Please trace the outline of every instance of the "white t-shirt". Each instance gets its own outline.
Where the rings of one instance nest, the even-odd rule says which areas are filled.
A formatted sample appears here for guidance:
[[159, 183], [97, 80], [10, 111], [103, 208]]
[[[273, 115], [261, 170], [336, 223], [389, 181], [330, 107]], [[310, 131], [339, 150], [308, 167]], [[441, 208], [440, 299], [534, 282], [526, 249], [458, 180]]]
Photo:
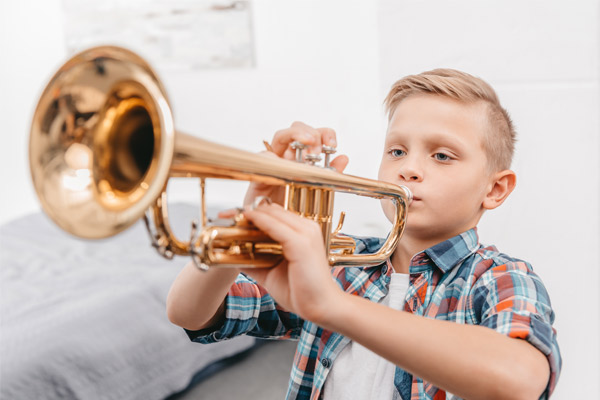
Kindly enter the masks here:
[[[323, 399], [328, 400], [342, 399], [347, 400], [355, 399], [359, 400], [370, 399], [400, 399], [394, 386], [395, 365], [364, 347], [358, 343], [351, 341], [337, 357], [325, 381], [323, 392]], [[392, 273], [388, 295], [382, 298], [381, 303], [397, 310], [403, 310], [406, 294], [409, 284], [409, 274]]]

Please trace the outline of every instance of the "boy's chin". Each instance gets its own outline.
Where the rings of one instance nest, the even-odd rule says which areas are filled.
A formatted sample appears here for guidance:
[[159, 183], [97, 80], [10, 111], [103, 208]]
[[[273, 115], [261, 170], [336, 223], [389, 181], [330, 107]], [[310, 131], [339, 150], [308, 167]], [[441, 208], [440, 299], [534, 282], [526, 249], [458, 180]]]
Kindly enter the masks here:
[[442, 241], [450, 238], [455, 236], [454, 231], [449, 230], [439, 226], [412, 224], [408, 220], [403, 234], [403, 237], [421, 241], [426, 241], [437, 240]]

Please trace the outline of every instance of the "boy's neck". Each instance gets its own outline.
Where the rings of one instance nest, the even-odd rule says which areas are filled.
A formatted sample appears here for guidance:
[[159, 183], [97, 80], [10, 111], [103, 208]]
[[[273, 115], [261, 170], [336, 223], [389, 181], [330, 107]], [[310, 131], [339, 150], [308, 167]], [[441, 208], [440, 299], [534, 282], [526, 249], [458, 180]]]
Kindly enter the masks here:
[[429, 242], [423, 241], [409, 237], [403, 236], [400, 240], [394, 252], [391, 257], [391, 262], [395, 272], [398, 273], [409, 273], [410, 265], [413, 256], [418, 253], [430, 247]]
[[408, 274], [409, 272], [410, 262], [412, 255], [407, 256], [404, 251], [397, 247], [391, 257], [391, 263], [393, 267], [395, 273], [401, 273]]

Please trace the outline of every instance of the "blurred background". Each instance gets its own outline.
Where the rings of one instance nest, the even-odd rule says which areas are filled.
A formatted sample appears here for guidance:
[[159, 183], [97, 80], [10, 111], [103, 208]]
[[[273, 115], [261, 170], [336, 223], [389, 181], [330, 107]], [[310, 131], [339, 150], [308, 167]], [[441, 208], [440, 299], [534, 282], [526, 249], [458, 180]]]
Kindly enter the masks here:
[[[479, 230], [483, 243], [495, 243], [502, 252], [530, 261], [548, 288], [557, 317], [555, 325], [563, 355], [563, 369], [554, 399], [600, 397], [600, 300], [599, 296], [600, 222], [600, 1], [588, 0], [567, 3], [558, 0], [450, 1], [384, 0], [370, 1], [346, 0], [160, 1], [102, 2], [3, 0], [0, 4], [0, 156], [2, 183], [0, 202], [0, 224], [40, 210], [30, 181], [27, 154], [29, 127], [36, 102], [45, 84], [65, 59], [79, 49], [98, 44], [119, 44], [133, 49], [149, 60], [166, 85], [178, 130], [248, 151], [262, 151], [262, 139], [270, 139], [274, 132], [298, 120], [314, 126], [329, 126], [338, 132], [339, 152], [350, 156], [347, 173], [376, 179], [386, 124], [382, 103], [391, 84], [402, 76], [440, 67], [458, 68], [489, 81], [514, 120], [519, 135], [513, 168], [518, 176], [518, 187], [504, 206], [485, 215]], [[345, 232], [361, 235], [385, 234], [388, 225], [377, 202], [341, 196], [336, 207], [349, 213]], [[209, 201], [214, 208], [227, 208], [241, 204], [246, 184], [208, 181]], [[194, 203], [197, 198], [197, 185], [178, 181], [172, 185], [172, 200]]]

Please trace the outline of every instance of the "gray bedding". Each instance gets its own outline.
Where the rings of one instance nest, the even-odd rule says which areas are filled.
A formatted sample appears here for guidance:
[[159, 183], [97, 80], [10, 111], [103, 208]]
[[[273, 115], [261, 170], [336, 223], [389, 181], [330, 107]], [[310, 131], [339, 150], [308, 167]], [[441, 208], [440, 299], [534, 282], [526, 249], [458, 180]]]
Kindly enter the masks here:
[[[196, 373], [215, 362], [244, 351], [255, 344], [251, 337], [243, 337], [209, 346], [191, 343], [182, 329], [170, 324], [165, 315], [165, 299], [170, 285], [178, 272], [188, 260], [180, 257], [170, 261], [162, 259], [150, 246], [148, 238], [141, 223], [113, 238], [93, 242], [73, 238], [57, 228], [41, 212], [12, 221], [0, 227], [0, 399], [162, 399], [185, 388]], [[176, 226], [187, 226], [197, 209], [188, 205], [174, 205], [170, 215]]]

